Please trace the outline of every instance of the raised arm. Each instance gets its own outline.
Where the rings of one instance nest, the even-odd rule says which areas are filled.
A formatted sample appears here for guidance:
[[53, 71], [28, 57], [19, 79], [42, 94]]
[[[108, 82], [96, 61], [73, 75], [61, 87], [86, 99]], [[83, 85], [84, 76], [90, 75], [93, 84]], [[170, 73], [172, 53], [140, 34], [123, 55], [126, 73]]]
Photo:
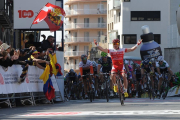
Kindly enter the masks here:
[[100, 46], [99, 45], [95, 39], [94, 38], [94, 42], [98, 49], [101, 51], [108, 53], [108, 49], [105, 49]]
[[142, 40], [143, 39], [137, 41], [139, 42], [134, 46], [131, 48], [127, 48], [127, 51], [125, 52], [132, 52], [133, 51], [141, 44]]

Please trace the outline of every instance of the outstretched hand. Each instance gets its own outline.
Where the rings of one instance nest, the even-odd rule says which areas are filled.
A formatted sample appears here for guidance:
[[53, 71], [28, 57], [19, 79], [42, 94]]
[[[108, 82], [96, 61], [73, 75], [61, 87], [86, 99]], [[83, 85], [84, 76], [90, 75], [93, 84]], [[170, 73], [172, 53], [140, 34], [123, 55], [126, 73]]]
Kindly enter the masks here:
[[98, 40], [94, 39], [94, 44], [97, 45], [97, 41]]
[[137, 44], [140, 45], [142, 42], [142, 38], [140, 41], [139, 39]]

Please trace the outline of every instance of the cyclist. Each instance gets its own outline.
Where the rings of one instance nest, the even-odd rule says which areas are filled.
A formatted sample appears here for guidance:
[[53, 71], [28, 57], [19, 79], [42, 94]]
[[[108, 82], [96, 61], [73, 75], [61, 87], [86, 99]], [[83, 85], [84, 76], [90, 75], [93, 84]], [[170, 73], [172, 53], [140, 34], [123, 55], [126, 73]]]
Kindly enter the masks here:
[[[109, 73], [111, 70], [112, 66], [112, 62], [111, 57], [106, 56], [109, 55], [105, 52], [101, 52], [101, 58], [98, 59], [98, 75], [101, 71], [101, 73], [107, 73], [105, 72]], [[110, 84], [111, 88], [110, 92], [110, 96], [114, 96], [113, 93], [112, 89], [113, 91], [113, 85], [111, 81]], [[103, 77], [103, 75], [100, 75], [101, 82], [104, 82]]]
[[[66, 80], [67, 80], [67, 85], [68, 85], [68, 93], [69, 93], [69, 98], [71, 96], [71, 93], [73, 91], [74, 94], [74, 99], [76, 99], [76, 85], [78, 78], [77, 74], [74, 72], [74, 70], [72, 69], [69, 70], [68, 74], [65, 77]], [[71, 89], [74, 88], [74, 90]], [[72, 91], [71, 90], [72, 90]]]
[[157, 71], [159, 75], [159, 79], [158, 90], [157, 94], [159, 97], [160, 93], [160, 91], [159, 93], [162, 82], [163, 79], [162, 76], [163, 78], [162, 73], [164, 72], [168, 73], [169, 72], [172, 77], [174, 77], [173, 73], [170, 68], [168, 63], [163, 59], [163, 56], [159, 56], [158, 58], [158, 62], [156, 62]]
[[[154, 68], [153, 70], [152, 63], [148, 60], [150, 59], [146, 59], [142, 61], [141, 66], [141, 73], [144, 85], [144, 89], [146, 89], [147, 85], [146, 84], [147, 81], [145, 81], [145, 72], [150, 73], [150, 77], [152, 85], [152, 87], [153, 89], [151, 90], [154, 90], [153, 78], [153, 74], [151, 73], [154, 73]], [[155, 92], [153, 92], [153, 93], [154, 93]]]
[[85, 78], [87, 77], [83, 77], [83, 75], [90, 74], [89, 77], [88, 75], [91, 84], [91, 88], [94, 88], [92, 81], [92, 79], [91, 75], [93, 75], [93, 69], [92, 62], [89, 60], [87, 60], [87, 55], [81, 55], [81, 60], [82, 60], [79, 64], [80, 73], [81, 77], [83, 80], [84, 86], [85, 98], [88, 98], [86, 84], [86, 79]]
[[98, 45], [97, 41], [95, 39], [94, 42], [98, 49], [104, 52], [109, 53], [110, 53], [113, 65], [112, 68], [111, 72], [113, 84], [116, 84], [116, 74], [119, 70], [121, 72], [124, 82], [124, 96], [127, 97], [128, 97], [127, 88], [127, 80], [126, 76], [124, 72], [123, 65], [123, 61], [124, 53], [129, 52], [131, 52], [135, 50], [138, 46], [139, 45], [141, 44], [142, 40], [139, 40], [137, 44], [134, 47], [130, 48], [119, 48], [120, 44], [120, 40], [118, 39], [114, 39], [113, 42], [113, 49], [105, 49]]
[[98, 76], [97, 72], [98, 64], [94, 61], [92, 61], [93, 69], [95, 78], [94, 76], [94, 78], [95, 82], [94, 80], [95, 84], [95, 96], [98, 97], [97, 91], [98, 89], [98, 81], [97, 74]]

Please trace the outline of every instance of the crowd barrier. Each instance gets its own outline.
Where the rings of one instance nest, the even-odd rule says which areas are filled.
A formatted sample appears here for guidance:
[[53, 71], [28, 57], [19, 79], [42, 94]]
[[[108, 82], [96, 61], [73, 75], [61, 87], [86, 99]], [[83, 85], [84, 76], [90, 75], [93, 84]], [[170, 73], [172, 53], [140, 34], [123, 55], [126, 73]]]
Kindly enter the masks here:
[[[29, 66], [28, 72], [24, 82], [20, 84], [18, 83], [18, 79], [19, 79], [22, 72], [22, 68], [21, 65], [13, 65], [12, 67], [8, 67], [7, 71], [5, 71], [0, 65], [0, 103], [7, 103], [11, 108], [11, 100], [13, 99], [20, 98], [22, 103], [26, 102], [24, 101], [28, 101], [33, 104], [31, 105], [36, 105], [36, 100], [43, 99], [41, 98], [46, 99], [44, 94], [43, 91], [43, 85], [44, 85], [43, 81], [38, 78], [42, 75], [42, 74], [44, 70], [38, 68], [34, 66]], [[64, 77], [62, 76], [58, 77], [58, 78], [53, 75], [51, 78], [53, 85], [53, 86], [55, 89], [55, 100], [58, 101], [64, 101]], [[62, 72], [64, 75], [64, 69], [63, 62], [62, 58], [63, 52], [56, 52], [57, 60], [60, 65], [62, 65]]]

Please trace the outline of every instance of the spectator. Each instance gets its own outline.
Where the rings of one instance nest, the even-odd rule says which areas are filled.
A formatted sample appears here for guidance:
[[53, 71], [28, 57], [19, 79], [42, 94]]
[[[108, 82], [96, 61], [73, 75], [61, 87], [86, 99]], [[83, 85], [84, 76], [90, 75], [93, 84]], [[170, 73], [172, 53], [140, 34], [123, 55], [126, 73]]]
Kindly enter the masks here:
[[28, 59], [36, 49], [34, 48], [36, 47], [32, 46], [28, 49], [24, 49], [20, 51], [20, 53], [19, 60], [24, 61]]
[[44, 34], [40, 36], [43, 37], [43, 42], [46, 38], [46, 37]]
[[29, 41], [25, 43], [25, 47], [28, 48], [31, 46], [34, 46], [34, 36], [35, 35], [31, 34], [29, 36]]
[[43, 50], [42, 48], [38, 48], [37, 51], [39, 52], [39, 56], [38, 59], [44, 59], [44, 57], [46, 54]]
[[41, 46], [42, 49], [46, 51], [49, 47], [50, 48], [54, 49], [53, 45], [54, 41], [54, 37], [50, 35], [51, 36], [48, 36], [47, 40], [43, 40]]
[[49, 64], [49, 62], [44, 60], [38, 59], [39, 55], [38, 57], [39, 52], [36, 50], [32, 53], [31, 57], [27, 60], [34, 62], [33, 63], [32, 65], [36, 66], [41, 69], [45, 69], [46, 68], [42, 66], [38, 63], [42, 63]]

